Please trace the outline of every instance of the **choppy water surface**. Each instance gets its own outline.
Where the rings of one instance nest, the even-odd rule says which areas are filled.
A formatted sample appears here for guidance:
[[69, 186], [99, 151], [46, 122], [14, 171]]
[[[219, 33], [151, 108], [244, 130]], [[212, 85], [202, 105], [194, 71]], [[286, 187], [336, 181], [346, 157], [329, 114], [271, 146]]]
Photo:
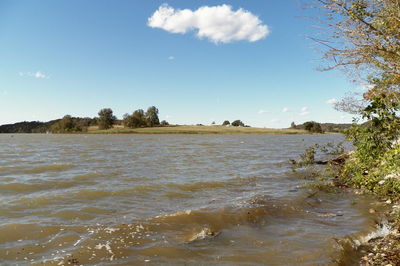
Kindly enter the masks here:
[[297, 157], [309, 144], [341, 140], [339, 135], [200, 135], [17, 135], [2, 134], [0, 140], [0, 264], [113, 264], [117, 265], [170, 264], [262, 264], [273, 265], [330, 264], [341, 254], [336, 239], [368, 231], [372, 225], [367, 213], [370, 201], [347, 194], [311, 193], [307, 189], [299, 188], [305, 181], [292, 173], [288, 159]]

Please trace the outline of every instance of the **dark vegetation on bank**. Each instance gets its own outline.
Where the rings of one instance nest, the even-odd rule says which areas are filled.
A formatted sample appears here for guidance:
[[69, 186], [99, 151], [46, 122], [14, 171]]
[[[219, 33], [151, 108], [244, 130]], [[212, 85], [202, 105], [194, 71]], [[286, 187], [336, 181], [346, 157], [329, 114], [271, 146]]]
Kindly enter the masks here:
[[[101, 109], [98, 113], [98, 117], [91, 118], [87, 117], [83, 118], [66, 115], [62, 118], [45, 122], [34, 121], [30, 122], [25, 121], [12, 124], [0, 125], [0, 133], [83, 133], [88, 132], [90, 127], [96, 127], [96, 133], [130, 133], [135, 131], [119, 130], [110, 130], [114, 127], [129, 129], [136, 129], [158, 127], [175, 127], [178, 125], [171, 125], [165, 120], [160, 121], [158, 115], [159, 111], [155, 106], [151, 106], [145, 111], [141, 109], [136, 110], [131, 114], [125, 114], [122, 120], [117, 119], [114, 115], [112, 109], [108, 108]], [[351, 124], [318, 123], [313, 121], [309, 121], [299, 125], [292, 123], [290, 128], [285, 131], [285, 128], [280, 132], [285, 133], [303, 133], [307, 132], [311, 133], [342, 132], [344, 128], [349, 128]], [[235, 120], [231, 122], [225, 120], [221, 126], [226, 127], [240, 127], [245, 128], [250, 126], [246, 125], [240, 120]], [[192, 127], [189, 133], [194, 133], [195, 131]], [[223, 131], [220, 127], [216, 132], [221, 132]], [[217, 126], [214, 121], [211, 126]], [[207, 133], [203, 130], [199, 130], [203, 133]], [[201, 123], [196, 126], [203, 126]], [[161, 131], [157, 133], [162, 133], [165, 131]], [[227, 130], [232, 133], [232, 130]], [[277, 135], [279, 130], [276, 130]], [[211, 130], [209, 132], [215, 132]], [[245, 131], [240, 132], [245, 133]]]
[[[89, 130], [89, 128], [93, 127], [97, 128], [96, 133], [100, 133], [102, 130], [106, 133], [128, 133], [132, 131], [111, 130], [113, 127], [129, 129], [139, 129], [155, 127], [167, 127], [171, 128], [180, 126], [176, 125], [171, 125], [166, 121], [164, 120], [151, 126], [143, 119], [143, 115], [140, 111], [139, 113], [131, 116], [124, 116], [124, 120], [120, 120], [111, 118], [112, 126], [110, 127], [103, 125], [101, 130], [99, 124], [99, 120], [97, 117], [93, 118], [86, 118], [74, 117], [67, 115], [62, 118], [45, 122], [34, 121], [30, 122], [25, 121], [12, 124], [0, 125], [0, 133], [85, 133], [94, 130]], [[338, 129], [344, 125], [342, 124], [338, 124], [328, 123], [335, 128], [332, 130], [317, 130], [313, 127], [309, 128], [303, 126], [304, 124], [280, 130], [283, 133], [288, 132], [300, 134], [311, 133], [339, 133], [343, 131]], [[223, 127], [242, 128], [251, 128], [239, 120], [236, 120], [231, 123], [227, 124], [225, 120]], [[212, 124], [217, 129], [218, 127], [217, 133], [223, 131], [218, 125]], [[192, 125], [190, 133], [196, 131]], [[270, 129], [278, 134], [279, 130]], [[322, 128], [326, 128], [323, 126], [328, 124], [320, 124]], [[351, 125], [347, 123], [346, 127], [350, 127]], [[202, 124], [198, 124], [197, 127], [203, 126]], [[317, 123], [315, 122], [306, 122], [309, 123]], [[242, 133], [247, 132], [241, 130]], [[233, 130], [226, 130], [230, 132]], [[162, 133], [163, 131], [158, 132]]]
[[337, 133], [341, 133], [345, 130], [350, 128], [352, 124], [348, 124], [342, 123], [343, 124], [329, 123], [320, 123], [313, 121], [308, 121], [304, 123], [297, 125], [293, 122], [291, 124], [290, 128], [295, 129], [305, 130], [310, 132], [313, 133], [322, 133], [326, 132]]
[[169, 126], [168, 122], [164, 120], [160, 122], [158, 116], [159, 110], [154, 106], [150, 106], [145, 113], [142, 109], [135, 110], [132, 114], [125, 114], [122, 120], [118, 120], [113, 114], [112, 109], [108, 108], [101, 109], [98, 113], [98, 117], [91, 118], [87, 117], [83, 118], [66, 115], [62, 118], [45, 122], [34, 121], [32, 122], [25, 122], [27, 121], [12, 124], [2, 125], [0, 127], [0, 133], [72, 133], [87, 132], [89, 127], [96, 126], [101, 130], [109, 129], [116, 125], [122, 125], [127, 128], [137, 128], [163, 126]]

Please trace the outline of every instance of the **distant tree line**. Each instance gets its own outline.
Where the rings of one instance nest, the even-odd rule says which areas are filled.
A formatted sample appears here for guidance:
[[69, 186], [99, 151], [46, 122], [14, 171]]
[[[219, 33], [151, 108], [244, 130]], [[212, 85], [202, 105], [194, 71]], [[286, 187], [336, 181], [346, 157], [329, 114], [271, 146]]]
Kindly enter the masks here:
[[59, 120], [52, 120], [54, 121], [44, 122], [34, 121], [30, 122], [24, 121], [25, 122], [20, 122], [13, 124], [9, 124], [1, 125], [0, 128], [0, 133], [45, 133], [45, 132], [50, 130], [50, 128], [51, 124]]
[[81, 132], [85, 132], [89, 126], [93, 126], [97, 124], [97, 119], [95, 118], [90, 118], [86, 117], [86, 118], [73, 117], [69, 115], [65, 115], [63, 118], [53, 123], [50, 127], [50, 131], [54, 133], [66, 133]]
[[308, 121], [304, 123], [297, 125], [293, 122], [291, 124], [290, 128], [297, 129], [306, 130], [312, 133], [335, 132], [340, 133], [347, 129], [351, 127], [351, 124], [346, 124], [326, 123], [320, 123], [313, 121]]
[[222, 126], [231, 126], [240, 127], [238, 126], [243, 127], [249, 127], [249, 126], [244, 124], [241, 120], [235, 120], [231, 123], [227, 120], [225, 120], [222, 124]]
[[160, 122], [158, 116], [159, 110], [154, 106], [150, 106], [145, 113], [142, 109], [135, 110], [131, 115], [125, 114], [122, 121], [117, 119], [117, 118], [113, 113], [112, 109], [106, 108], [101, 109], [98, 113], [98, 117], [91, 118], [87, 117], [83, 118], [77, 117], [73, 117], [70, 115], [65, 115], [63, 118], [44, 122], [35, 121], [31, 122], [21, 122], [12, 124], [0, 125], [0, 133], [44, 133], [48, 132], [55, 133], [65, 133], [86, 132], [90, 126], [98, 126], [98, 128], [102, 130], [111, 128], [117, 124], [121, 124], [127, 128], [168, 126], [168, 122], [164, 120]]
[[160, 126], [166, 126], [170, 124], [168, 122], [164, 120], [160, 122], [159, 119], [158, 115], [159, 111], [155, 106], [150, 106], [145, 113], [144, 110], [140, 109], [134, 111], [131, 115], [127, 114], [125, 114], [122, 121], [123, 121], [123, 126], [127, 128], [151, 127]]

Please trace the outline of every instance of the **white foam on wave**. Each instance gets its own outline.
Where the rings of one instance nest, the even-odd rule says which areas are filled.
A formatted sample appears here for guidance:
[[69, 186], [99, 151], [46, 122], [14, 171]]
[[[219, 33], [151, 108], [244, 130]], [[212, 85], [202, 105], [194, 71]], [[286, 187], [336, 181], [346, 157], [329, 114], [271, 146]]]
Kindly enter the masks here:
[[192, 211], [193, 210], [183, 210], [185, 211], [180, 211], [170, 214], [159, 215], [154, 217], [154, 218], [158, 218], [173, 217], [181, 215], [190, 215]]
[[377, 238], [382, 238], [390, 234], [392, 229], [387, 221], [384, 221], [379, 224], [376, 225], [376, 230], [372, 232], [365, 236], [361, 236], [360, 239], [356, 240], [353, 241], [356, 246], [357, 247], [358, 247], [369, 242], [370, 241]]

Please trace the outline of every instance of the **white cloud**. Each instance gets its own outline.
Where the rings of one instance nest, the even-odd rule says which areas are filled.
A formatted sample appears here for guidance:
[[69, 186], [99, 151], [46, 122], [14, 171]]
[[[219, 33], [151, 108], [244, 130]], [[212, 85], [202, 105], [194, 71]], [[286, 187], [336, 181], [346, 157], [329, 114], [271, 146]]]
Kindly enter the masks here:
[[304, 116], [309, 114], [311, 112], [308, 111], [308, 107], [302, 107], [299, 114], [300, 116]]
[[338, 100], [334, 98], [330, 98], [332, 99], [329, 99], [325, 102], [328, 104], [332, 104], [333, 105], [339, 102], [338, 101]]
[[25, 72], [19, 72], [19, 76], [24, 77], [22, 76], [26, 76], [40, 79], [49, 79], [49, 76], [40, 71], [35, 71], [37, 72], [29, 72], [23, 73]]
[[258, 114], [262, 114], [270, 112], [268, 110], [264, 110], [262, 109], [258, 111]]
[[263, 39], [270, 33], [267, 25], [263, 25], [261, 20], [256, 16], [250, 12], [241, 8], [235, 11], [229, 5], [209, 6], [203, 6], [193, 11], [189, 9], [175, 9], [165, 4], [159, 7], [148, 20], [148, 26], [155, 28], [160, 28], [171, 33], [177, 33], [184, 34], [192, 30], [196, 30], [196, 36], [201, 39], [206, 38], [215, 43], [228, 43], [243, 40], [253, 42]]
[[360, 84], [357, 88], [356, 86], [356, 90], [367, 91], [373, 88], [374, 86], [370, 84], [364, 84], [366, 83], [362, 84]]
[[169, 55], [168, 60], [174, 60], [176, 58], [174, 56], [170, 56]]
[[290, 109], [286, 107], [284, 107], [282, 111], [282, 112], [287, 113], [285, 112], [290, 112]]
[[33, 72], [31, 76], [35, 77], [36, 78], [48, 78], [45, 74], [39, 71], [38, 71], [34, 73]]

